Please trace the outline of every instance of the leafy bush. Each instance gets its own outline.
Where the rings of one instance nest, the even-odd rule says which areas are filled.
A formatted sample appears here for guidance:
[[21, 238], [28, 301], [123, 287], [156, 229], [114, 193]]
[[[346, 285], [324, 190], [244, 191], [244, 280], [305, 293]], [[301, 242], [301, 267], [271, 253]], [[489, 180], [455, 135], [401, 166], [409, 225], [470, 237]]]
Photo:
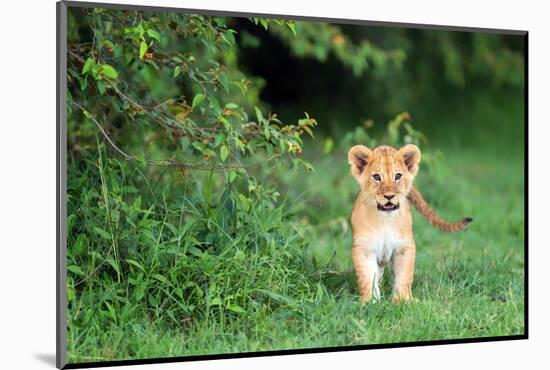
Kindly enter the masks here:
[[[113, 324], [157, 322], [181, 329], [190, 323], [202, 320], [226, 321], [228, 317], [251, 314], [250, 310], [269, 313], [281, 306], [295, 307], [295, 298], [310, 294], [303, 250], [306, 243], [292, 225], [284, 202], [275, 188], [256, 179], [251, 171], [255, 165], [298, 166], [312, 171], [312, 166], [301, 157], [304, 133], [312, 136], [316, 121], [307, 114], [295, 124], [285, 124], [272, 113], [266, 113], [258, 99], [259, 85], [238, 69], [234, 32], [224, 18], [92, 9], [72, 12], [72, 30], [69, 34], [69, 146], [70, 156], [68, 194], [68, 297], [71, 346], [81, 345], [84, 332], [94, 337]], [[276, 21], [293, 32], [293, 22]]]
[[[214, 319], [227, 314], [246, 314], [244, 307], [252, 307], [259, 311], [271, 311], [281, 304], [290, 304], [293, 296], [299, 296], [308, 290], [305, 261], [301, 256], [305, 242], [292, 227], [285, 213], [285, 204], [276, 205], [272, 192], [265, 192], [262, 186], [252, 187], [243, 194], [231, 189], [230, 183], [220, 195], [208, 190], [213, 172], [205, 176], [206, 189], [185, 188], [172, 191], [168, 199], [154, 199], [161, 194], [158, 189], [150, 188], [149, 180], [141, 173], [139, 164], [131, 167], [117, 160], [106, 158], [104, 149], [100, 149], [99, 159], [84, 159], [71, 168], [69, 187], [69, 247], [68, 268], [69, 272], [68, 295], [71, 324], [78, 327], [98, 329], [122, 322], [135, 315], [145, 321], [160, 319], [178, 327], [187, 320]], [[151, 194], [142, 194], [140, 189], [148, 188]]]

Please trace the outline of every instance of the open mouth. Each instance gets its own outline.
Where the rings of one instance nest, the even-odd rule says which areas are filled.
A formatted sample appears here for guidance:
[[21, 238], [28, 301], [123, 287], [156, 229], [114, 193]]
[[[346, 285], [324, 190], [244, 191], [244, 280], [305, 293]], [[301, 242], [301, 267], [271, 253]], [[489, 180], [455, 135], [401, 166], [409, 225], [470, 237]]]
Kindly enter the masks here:
[[394, 204], [390, 202], [385, 203], [384, 205], [378, 204], [377, 205], [378, 210], [387, 212], [392, 211], [399, 209], [399, 204]]

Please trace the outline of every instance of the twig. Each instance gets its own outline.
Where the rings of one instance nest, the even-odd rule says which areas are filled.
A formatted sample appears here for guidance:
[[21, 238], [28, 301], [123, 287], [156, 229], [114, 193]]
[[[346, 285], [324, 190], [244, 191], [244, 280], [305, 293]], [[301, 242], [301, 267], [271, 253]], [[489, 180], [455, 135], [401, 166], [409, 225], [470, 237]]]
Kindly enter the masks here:
[[87, 117], [91, 119], [94, 124], [96, 125], [103, 135], [113, 148], [117, 151], [127, 160], [137, 160], [137, 158], [124, 152], [115, 144], [104, 130], [103, 128], [95, 118], [86, 110], [79, 104], [77, 102], [73, 101], [73, 105], [74, 105], [82, 111]]
[[85, 64], [85, 60], [77, 53], [70, 49], [67, 49], [68, 53], [76, 59], [83, 64]]
[[158, 104], [152, 108], [144, 106], [138, 103], [133, 99], [120, 90], [117, 86], [110, 82], [108, 84], [116, 93], [120, 98], [127, 101], [136, 108], [144, 113], [152, 119], [158, 124], [162, 127], [164, 125], [168, 125], [171, 129], [181, 130], [181, 127], [177, 126], [172, 123], [163, 122], [149, 110], [155, 110], [163, 104]]
[[[200, 170], [212, 170], [213, 166], [212, 164], [197, 164], [177, 161], [169, 159], [164, 159], [162, 160], [144, 160], [145, 164], [151, 166], [166, 166], [191, 169]], [[111, 146], [127, 160], [143, 162], [138, 158], [125, 152], [117, 146], [94, 116], [89, 113], [84, 107], [73, 100], [72, 104], [82, 111], [94, 123]], [[229, 170], [247, 168], [251, 166], [270, 161], [275, 158], [279, 157], [279, 155], [272, 155], [272, 156], [263, 160], [248, 164], [237, 164], [239, 165], [232, 164], [225, 166], [217, 164], [214, 164], [214, 170], [219, 171], [225, 171]]]

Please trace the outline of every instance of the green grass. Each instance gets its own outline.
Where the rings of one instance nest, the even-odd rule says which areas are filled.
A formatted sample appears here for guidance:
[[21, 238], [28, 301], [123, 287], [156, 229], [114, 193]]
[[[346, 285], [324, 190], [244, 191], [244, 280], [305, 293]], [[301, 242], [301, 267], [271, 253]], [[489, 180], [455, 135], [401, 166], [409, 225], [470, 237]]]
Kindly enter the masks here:
[[[425, 132], [431, 140], [426, 152], [440, 151], [442, 158], [421, 168], [416, 185], [436, 212], [452, 221], [468, 215], [476, 219], [465, 233], [443, 234], [414, 213], [417, 254], [413, 292], [419, 302], [395, 305], [390, 303], [391, 275], [388, 271], [383, 280], [382, 301], [362, 306], [358, 300], [350, 256], [351, 234], [348, 218], [357, 189], [345, 159], [345, 148], [337, 148], [331, 156], [321, 156], [313, 143], [310, 151], [316, 170], [313, 174], [289, 171], [277, 177], [280, 189], [286, 189], [284, 199], [267, 201], [268, 189], [250, 193], [240, 188], [241, 197], [228, 191], [208, 191], [221, 185], [207, 174], [198, 174], [195, 188], [172, 174], [147, 172], [116, 161], [91, 156], [88, 163], [75, 161], [69, 174], [69, 362], [80, 362], [256, 351], [512, 335], [524, 333], [524, 200], [522, 111], [513, 100], [472, 102], [471, 111], [431, 112], [432, 118], [446, 123]], [[510, 109], [500, 110], [503, 103]]]

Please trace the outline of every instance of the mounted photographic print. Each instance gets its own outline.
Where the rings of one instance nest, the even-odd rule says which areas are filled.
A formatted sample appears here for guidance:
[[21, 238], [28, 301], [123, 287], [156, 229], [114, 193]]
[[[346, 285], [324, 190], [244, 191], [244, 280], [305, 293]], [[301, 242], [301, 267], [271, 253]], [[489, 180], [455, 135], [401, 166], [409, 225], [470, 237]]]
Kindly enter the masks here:
[[396, 347], [517, 339], [527, 339], [526, 146], [526, 32], [344, 20], [61, 1], [58, 14], [58, 367], [80, 367]]

